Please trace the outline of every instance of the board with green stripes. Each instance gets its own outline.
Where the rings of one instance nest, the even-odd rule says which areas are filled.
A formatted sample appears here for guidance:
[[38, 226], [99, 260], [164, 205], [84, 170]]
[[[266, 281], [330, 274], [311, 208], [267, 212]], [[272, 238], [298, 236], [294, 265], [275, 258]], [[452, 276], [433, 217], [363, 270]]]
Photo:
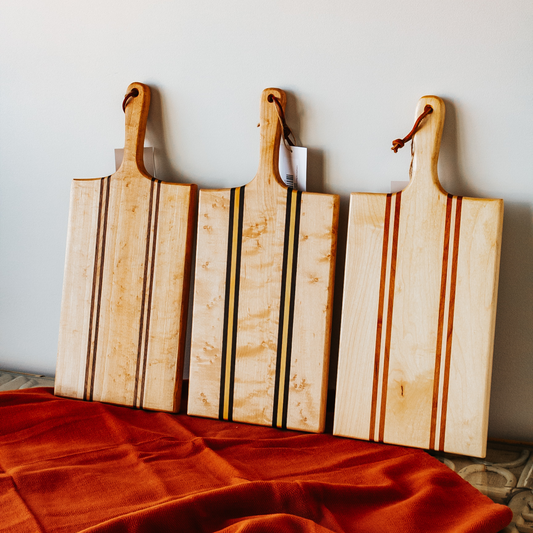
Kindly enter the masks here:
[[267, 89], [262, 93], [260, 162], [258, 174], [249, 184], [231, 189], [201, 190], [199, 196], [198, 233], [191, 344], [188, 414], [291, 429], [319, 432], [324, 430], [329, 360], [330, 335], [339, 203], [338, 195], [301, 192], [285, 187], [277, 169], [281, 131], [275, 104], [268, 99], [271, 94], [285, 107], [285, 94], [278, 89]]

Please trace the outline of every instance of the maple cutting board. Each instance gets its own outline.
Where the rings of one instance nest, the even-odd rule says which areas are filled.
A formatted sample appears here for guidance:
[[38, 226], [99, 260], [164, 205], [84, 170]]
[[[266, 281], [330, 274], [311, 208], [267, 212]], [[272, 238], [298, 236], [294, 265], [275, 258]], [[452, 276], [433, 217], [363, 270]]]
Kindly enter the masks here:
[[198, 230], [192, 327], [188, 414], [256, 424], [318, 432], [324, 429], [338, 216], [339, 197], [334, 195], [300, 192], [286, 187], [279, 177], [278, 158], [281, 131], [275, 101], [268, 101], [271, 94], [285, 107], [285, 93], [278, 89], [265, 89], [261, 97], [260, 164], [256, 177], [247, 185], [231, 189], [201, 190], [199, 194]]
[[418, 101], [417, 117], [428, 103], [434, 111], [422, 121], [414, 139], [411, 181], [404, 190], [395, 194], [352, 193], [350, 205], [334, 428], [336, 435], [483, 457], [485, 454], [503, 212], [503, 200], [464, 198], [447, 194], [438, 182], [437, 164], [445, 111], [441, 98], [427, 96]]
[[123, 163], [116, 173], [106, 178], [74, 180], [72, 184], [55, 387], [56, 395], [107, 402], [134, 407], [175, 412], [179, 409], [187, 312], [189, 278], [196, 194], [196, 186], [163, 182], [150, 177], [145, 170], [143, 160], [143, 147], [150, 100], [149, 86], [134, 82], [128, 89], [139, 94], [128, 99], [125, 109], [126, 135]]

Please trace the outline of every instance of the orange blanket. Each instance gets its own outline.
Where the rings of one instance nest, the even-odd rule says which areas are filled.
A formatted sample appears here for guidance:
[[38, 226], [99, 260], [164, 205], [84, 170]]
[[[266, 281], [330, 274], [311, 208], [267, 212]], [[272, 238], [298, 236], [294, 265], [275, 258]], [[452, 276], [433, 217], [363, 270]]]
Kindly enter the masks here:
[[222, 532], [454, 532], [494, 533], [505, 527], [512, 518], [511, 510], [492, 502], [435, 459], [419, 450], [296, 432], [159, 413], [54, 397], [51, 389], [42, 388], [0, 393], [0, 531], [19, 532]]

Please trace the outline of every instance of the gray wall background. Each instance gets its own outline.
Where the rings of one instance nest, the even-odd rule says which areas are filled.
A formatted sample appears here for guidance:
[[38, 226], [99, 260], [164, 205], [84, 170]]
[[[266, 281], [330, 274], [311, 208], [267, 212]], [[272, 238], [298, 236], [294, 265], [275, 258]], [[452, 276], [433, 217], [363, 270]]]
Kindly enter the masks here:
[[[197, 183], [201, 187], [231, 187], [251, 181], [257, 168], [259, 95], [264, 88], [275, 85], [289, 92], [287, 118], [300, 143], [309, 149], [309, 190], [342, 194], [338, 282], [342, 281], [348, 196], [351, 191], [389, 192], [391, 181], [408, 179], [409, 147], [393, 155], [390, 141], [409, 132], [418, 98], [429, 93], [443, 97], [448, 107], [439, 167], [442, 185], [452, 194], [505, 198], [505, 214], [489, 432], [494, 437], [533, 441], [533, 267], [532, 211], [533, 195], [533, 2], [522, 0], [504, 3], [494, 0], [416, 0], [368, 2], [359, 0], [273, 0], [267, 3], [254, 0], [95, 0], [88, 2], [65, 0], [3, 0], [0, 4], [0, 368], [54, 374], [70, 184], [73, 177], [99, 177], [114, 172], [114, 148], [123, 147], [124, 121], [120, 103], [130, 81], [149, 83], [153, 92], [146, 143], [154, 148], [159, 179]], [[335, 359], [342, 283], [338, 283], [331, 383], [336, 371]]]

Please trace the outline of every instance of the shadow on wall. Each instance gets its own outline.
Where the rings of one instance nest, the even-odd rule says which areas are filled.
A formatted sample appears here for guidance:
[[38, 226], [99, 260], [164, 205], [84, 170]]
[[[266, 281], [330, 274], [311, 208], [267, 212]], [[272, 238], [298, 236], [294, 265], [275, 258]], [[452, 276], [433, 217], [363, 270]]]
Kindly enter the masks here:
[[[533, 254], [532, 210], [530, 204], [506, 201], [504, 205], [504, 216], [494, 351], [489, 424], [489, 437], [529, 441], [533, 439]], [[458, 125], [457, 111], [454, 103], [446, 99], [446, 118], [441, 146], [441, 173], [444, 187], [454, 194], [473, 197], [482, 196], [468, 182], [461, 169], [459, 158], [460, 135], [461, 129]]]
[[[339, 221], [335, 279], [335, 285], [331, 334], [330, 359], [328, 388], [330, 389], [330, 397], [334, 396], [332, 390], [336, 385], [342, 304], [345, 262], [349, 204], [349, 195], [341, 195], [340, 200]], [[307, 173], [307, 192], [325, 192], [325, 155], [323, 150], [307, 147], [308, 164]], [[287, 101], [286, 112], [287, 122], [290, 126], [298, 146], [302, 144], [300, 137], [300, 131], [305, 130], [305, 110], [299, 106], [297, 97], [291, 92], [286, 91]]]
[[[173, 167], [168, 156], [165, 132], [163, 105], [161, 94], [157, 87], [151, 85], [151, 103], [146, 136], [149, 143], [155, 148], [157, 160], [157, 171], [158, 177], [164, 177], [165, 181], [185, 183], [190, 182], [182, 176], [179, 170]], [[331, 352], [330, 376], [329, 387], [335, 387], [339, 339], [345, 250], [349, 197], [341, 197], [339, 221], [338, 250], [336, 264], [336, 275], [333, 318]], [[313, 192], [324, 192], [324, 151], [314, 148], [308, 148], [307, 190]], [[305, 114], [298, 104], [296, 96], [290, 92], [286, 92], [287, 97], [286, 116], [297, 145], [301, 145], [300, 138], [300, 130]], [[190, 362], [190, 349], [195, 265], [193, 260], [191, 272], [191, 290], [189, 302], [189, 311], [185, 353], [184, 377], [188, 379]], [[193, 258], [195, 255], [195, 242], [193, 248]]]
[[489, 426], [490, 437], [526, 441], [531, 441], [533, 437], [533, 271], [533, 247], [532, 212], [530, 204], [506, 202], [504, 210], [504, 217], [499, 289], [494, 354]]
[[166, 113], [163, 112], [163, 101], [160, 90], [152, 84], [150, 84], [151, 94], [150, 111], [147, 124], [146, 138], [149, 144], [154, 147], [156, 160], [157, 176], [167, 182], [182, 183], [192, 183], [192, 180], [185, 178], [178, 169], [174, 168], [168, 155], [167, 144], [165, 133], [165, 117]]
[[[531, 440], [533, 424], [533, 289], [533, 235], [531, 206], [527, 203], [505, 202], [501, 263], [495, 341], [490, 412], [489, 435], [494, 438], [504, 438], [518, 440]], [[444, 187], [451, 193], [471, 197], [482, 196], [468, 181], [463, 174], [459, 160], [460, 132], [456, 108], [452, 101], [446, 100], [446, 118], [441, 145], [439, 175]], [[345, 260], [346, 230], [348, 221], [349, 199], [348, 194], [341, 197], [331, 348], [329, 388], [334, 388], [336, 381]], [[185, 182], [179, 171], [171, 166], [164, 137], [164, 116], [161, 95], [157, 88], [153, 86], [151, 107], [147, 135], [157, 152], [159, 174], [165, 176], [165, 180]], [[308, 191], [324, 192], [325, 156], [323, 150], [308, 147]], [[305, 130], [305, 112], [301, 109], [294, 94], [287, 92], [287, 119], [296, 140], [300, 144], [300, 131]], [[186, 353], [186, 369], [188, 369], [189, 349]], [[188, 342], [190, 337], [190, 319], [189, 315]]]
[[[533, 214], [530, 203], [507, 202], [504, 207], [504, 217], [493, 365], [489, 425], [489, 437], [523, 441], [531, 441], [533, 437], [533, 277]], [[441, 145], [439, 177], [445, 189], [451, 193], [469, 197], [484, 197], [468, 181], [462, 172], [459, 157], [460, 140], [456, 109], [452, 102], [446, 100], [446, 120]], [[343, 285], [347, 221], [349, 198], [341, 198], [341, 209], [335, 302], [332, 336], [332, 354], [329, 387], [334, 389], [336, 380], [340, 317]]]
[[340, 200], [339, 223], [336, 264], [334, 303], [332, 322], [331, 337], [330, 368], [328, 385], [329, 389], [335, 389], [337, 377], [338, 357], [340, 337], [341, 315], [343, 299], [343, 294], [347, 233], [349, 206], [349, 196], [341, 196]]

